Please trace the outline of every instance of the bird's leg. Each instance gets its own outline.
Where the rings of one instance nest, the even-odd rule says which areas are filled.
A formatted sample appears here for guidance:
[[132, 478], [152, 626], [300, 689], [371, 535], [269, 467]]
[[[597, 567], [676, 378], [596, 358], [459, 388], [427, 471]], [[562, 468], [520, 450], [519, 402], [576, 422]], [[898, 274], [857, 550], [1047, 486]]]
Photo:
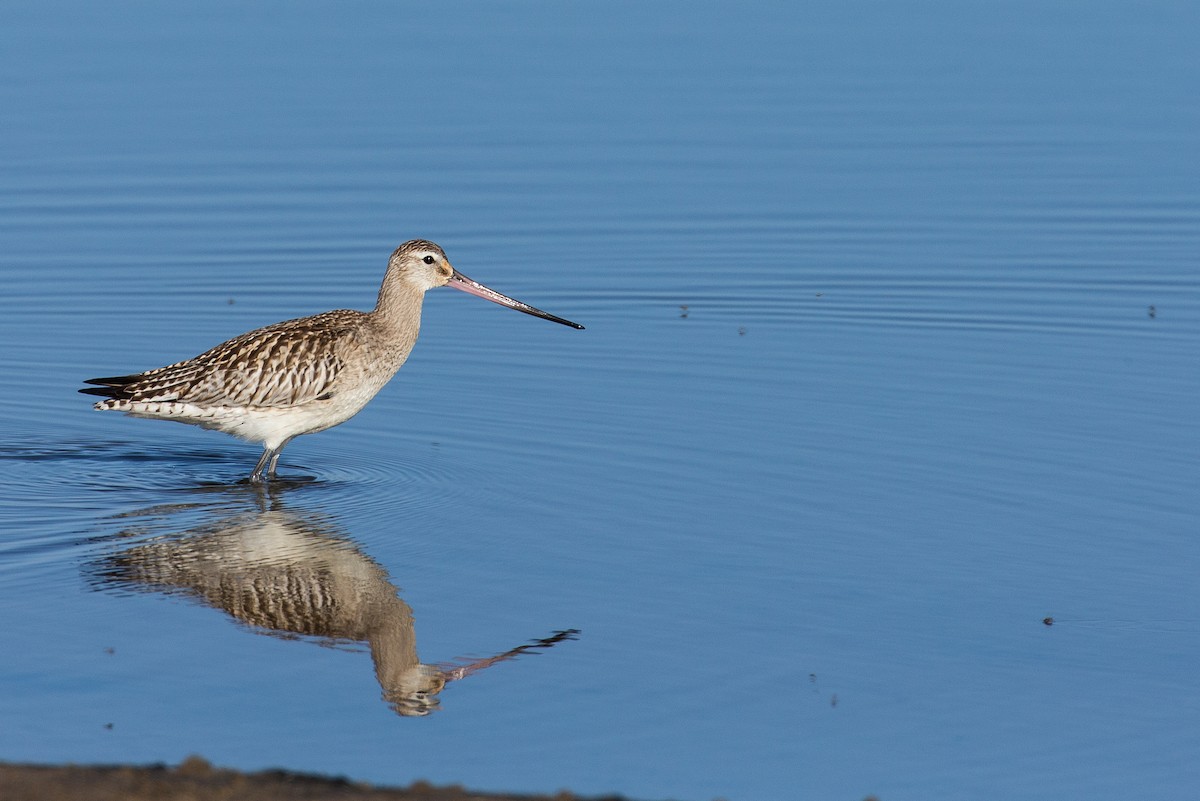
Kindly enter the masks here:
[[267, 477], [272, 480], [276, 478], [276, 471], [279, 459], [283, 448], [290, 440], [290, 438], [280, 443], [272, 452], [270, 457], [269, 466], [267, 473]]
[[272, 450], [264, 445], [264, 450], [249, 478], [250, 482], [255, 484], [263, 482], [263, 475], [269, 460], [271, 463], [271, 470], [270, 477], [274, 478], [274, 464], [278, 457], [278, 450]]
[[277, 473], [277, 466], [282, 450], [282, 446], [274, 450], [270, 459], [267, 475], [268, 479], [272, 480], [276, 479]]

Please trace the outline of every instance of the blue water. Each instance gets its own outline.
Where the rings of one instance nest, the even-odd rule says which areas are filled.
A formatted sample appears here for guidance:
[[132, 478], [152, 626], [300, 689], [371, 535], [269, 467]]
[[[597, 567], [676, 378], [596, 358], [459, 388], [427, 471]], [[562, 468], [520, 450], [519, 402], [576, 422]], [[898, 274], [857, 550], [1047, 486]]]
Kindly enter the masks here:
[[[0, 760], [175, 763], [194, 752], [225, 766], [322, 771], [379, 783], [438, 782], [492, 790], [615, 792], [642, 799], [1192, 798], [1200, 781], [1199, 465], [1200, 205], [1200, 12], [1187, 3], [623, 4], [17, 3], [0, 8], [0, 600], [7, 646], [0, 652]], [[79, 381], [168, 364], [261, 324], [338, 307], [369, 308], [391, 249], [412, 236], [433, 239], [472, 278], [588, 327], [577, 333], [446, 290], [427, 297], [421, 342], [395, 382], [349, 424], [287, 446], [279, 489], [262, 495], [242, 484], [258, 449], [211, 432], [91, 412]], [[397, 715], [375, 668], [383, 651], [408, 679], [508, 654], [423, 696], [425, 715]], [[512, 650], [575, 628], [579, 633], [515, 654]]]

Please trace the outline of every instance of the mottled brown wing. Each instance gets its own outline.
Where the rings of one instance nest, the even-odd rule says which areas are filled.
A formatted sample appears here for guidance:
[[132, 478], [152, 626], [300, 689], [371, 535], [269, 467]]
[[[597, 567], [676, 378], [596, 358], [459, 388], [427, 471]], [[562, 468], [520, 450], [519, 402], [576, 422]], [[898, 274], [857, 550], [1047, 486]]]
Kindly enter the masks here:
[[279, 323], [241, 335], [191, 359], [135, 375], [88, 381], [103, 387], [89, 393], [138, 401], [159, 402], [175, 401], [209, 406], [216, 405], [264, 408], [293, 406], [328, 396], [346, 365], [345, 354], [357, 345], [356, 326], [360, 312], [340, 310], [315, 316]]

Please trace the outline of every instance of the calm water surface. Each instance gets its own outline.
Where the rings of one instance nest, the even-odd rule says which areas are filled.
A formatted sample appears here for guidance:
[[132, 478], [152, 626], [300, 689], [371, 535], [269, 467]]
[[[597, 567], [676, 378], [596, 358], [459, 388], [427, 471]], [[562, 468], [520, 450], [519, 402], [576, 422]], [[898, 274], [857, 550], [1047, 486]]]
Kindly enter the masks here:
[[[641, 798], [1191, 798], [1200, 781], [1200, 627], [1196, 339], [1200, 331], [1200, 64], [1193, 55], [1200, 16], [1189, 4], [990, 4], [650, 5], [209, 4], [203, 7], [13, 3], [0, 10], [0, 418], [0, 605], [8, 645], [0, 656], [0, 759], [60, 762], [177, 762], [192, 752], [243, 769], [279, 766], [397, 784], [420, 778], [489, 789], [625, 794]], [[471, 277], [588, 327], [574, 332], [447, 291], [429, 294], [421, 341], [397, 380], [350, 424], [288, 446], [280, 487], [261, 494], [242, 484], [257, 448], [192, 428], [95, 414], [75, 391], [81, 379], [165, 365], [258, 325], [336, 307], [370, 307], [390, 249], [415, 236], [436, 239]]]

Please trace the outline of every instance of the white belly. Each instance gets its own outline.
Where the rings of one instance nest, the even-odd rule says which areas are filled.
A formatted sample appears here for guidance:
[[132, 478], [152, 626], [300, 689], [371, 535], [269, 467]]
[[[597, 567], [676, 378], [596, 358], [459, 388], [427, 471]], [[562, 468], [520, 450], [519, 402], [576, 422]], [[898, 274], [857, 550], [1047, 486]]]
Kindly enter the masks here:
[[346, 421], [359, 412], [377, 393], [391, 376], [387, 375], [384, 380], [364, 382], [338, 393], [328, 400], [314, 400], [302, 405], [281, 407], [204, 406], [179, 402], [146, 402], [109, 400], [96, 404], [96, 408], [120, 411], [136, 417], [177, 421], [223, 432], [247, 441], [263, 444], [266, 448], [274, 449], [296, 436], [322, 431]]

